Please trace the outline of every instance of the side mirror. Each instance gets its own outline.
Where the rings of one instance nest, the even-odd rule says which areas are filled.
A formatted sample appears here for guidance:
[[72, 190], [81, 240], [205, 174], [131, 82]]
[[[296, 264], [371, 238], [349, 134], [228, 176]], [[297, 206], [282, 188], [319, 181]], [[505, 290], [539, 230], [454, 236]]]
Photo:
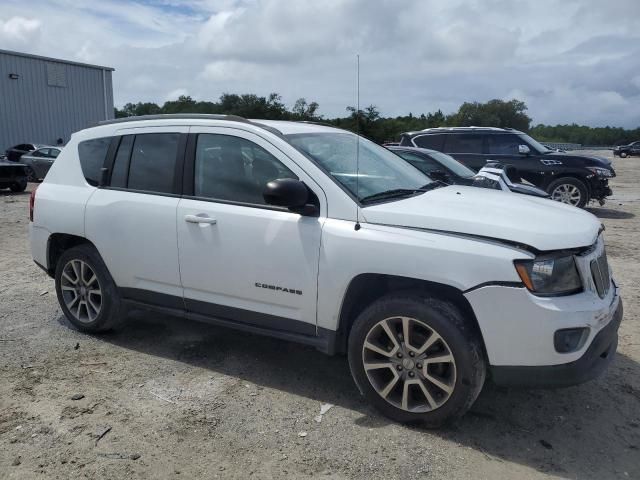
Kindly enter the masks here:
[[431, 179], [445, 182], [449, 180], [449, 176], [445, 171], [441, 170], [435, 170], [430, 172], [429, 171], [428, 175]]
[[530, 152], [530, 148], [526, 145], [521, 144], [521, 145], [518, 146], [518, 150], [519, 154], [521, 154], [528, 155]]
[[304, 210], [309, 198], [309, 191], [305, 184], [299, 180], [286, 178], [284, 179], [278, 179], [268, 182], [263, 192], [263, 198], [267, 204], [277, 206], [289, 208], [291, 210], [300, 213]]

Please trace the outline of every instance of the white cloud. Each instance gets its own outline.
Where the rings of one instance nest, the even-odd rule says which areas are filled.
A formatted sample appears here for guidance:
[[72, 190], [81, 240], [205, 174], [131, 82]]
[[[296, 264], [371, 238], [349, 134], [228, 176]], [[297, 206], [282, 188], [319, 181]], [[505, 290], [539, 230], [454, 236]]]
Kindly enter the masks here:
[[277, 91], [289, 105], [302, 96], [319, 102], [322, 115], [342, 115], [355, 100], [355, 54], [361, 54], [361, 104], [376, 104], [385, 115], [455, 110], [463, 102], [516, 97], [526, 101], [535, 122], [608, 124], [634, 127], [640, 125], [640, 112], [633, 107], [640, 97], [640, 37], [637, 31], [640, 3], [636, 0], [536, 0], [409, 0], [402, 2], [387, 0], [330, 0], [302, 2], [289, 0], [158, 0], [154, 2], [106, 0], [84, 4], [73, 0], [31, 0], [26, 16], [23, 0], [4, 0], [0, 5], [0, 46], [28, 52], [113, 66], [116, 105], [139, 101], [162, 101], [188, 93], [197, 99], [214, 100], [223, 92], [268, 94]]

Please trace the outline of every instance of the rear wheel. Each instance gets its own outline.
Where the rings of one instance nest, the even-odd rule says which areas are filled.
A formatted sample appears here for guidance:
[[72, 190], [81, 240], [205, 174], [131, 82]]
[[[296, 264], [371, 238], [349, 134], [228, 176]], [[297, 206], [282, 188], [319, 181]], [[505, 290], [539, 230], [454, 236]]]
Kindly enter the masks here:
[[30, 182], [35, 182], [37, 181], [37, 177], [35, 172], [32, 167], [27, 166], [26, 168], [25, 166], [25, 172], [27, 177], [27, 181]]
[[563, 177], [552, 182], [547, 189], [547, 191], [550, 195], [551, 199], [557, 201], [581, 208], [585, 206], [588, 200], [588, 191], [586, 186], [582, 181], [572, 177]]
[[83, 331], [95, 333], [109, 330], [120, 322], [122, 315], [121, 300], [116, 286], [101, 258], [97, 251], [90, 245], [86, 244], [74, 247], [64, 252], [58, 260], [55, 275], [56, 291], [60, 306], [68, 320], [76, 327]]
[[417, 422], [430, 427], [438, 427], [463, 415], [472, 405], [482, 388], [486, 373], [486, 365], [479, 340], [460, 312], [451, 303], [434, 298], [397, 294], [381, 298], [368, 307], [355, 321], [349, 337], [349, 362], [352, 374], [361, 391], [367, 399], [387, 417], [403, 423]]
[[27, 185], [27, 181], [28, 180], [25, 179], [18, 181], [11, 184], [10, 189], [12, 192], [22, 192], [26, 189]]

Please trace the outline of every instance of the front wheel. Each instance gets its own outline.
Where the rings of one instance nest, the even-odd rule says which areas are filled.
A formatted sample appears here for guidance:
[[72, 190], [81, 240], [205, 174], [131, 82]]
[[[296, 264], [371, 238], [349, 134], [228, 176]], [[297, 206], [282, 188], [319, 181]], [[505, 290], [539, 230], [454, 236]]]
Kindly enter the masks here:
[[88, 244], [84, 244], [72, 248], [64, 252], [58, 260], [55, 275], [56, 292], [61, 309], [69, 321], [77, 328], [82, 331], [95, 333], [109, 330], [121, 321], [122, 311], [120, 296], [116, 286], [104, 263], [95, 248]]
[[619, 156], [622, 158], [626, 158], [628, 156], [627, 152], [620, 152]]
[[485, 380], [486, 366], [478, 336], [455, 306], [441, 299], [408, 294], [397, 294], [381, 298], [363, 311], [356, 320], [350, 333], [348, 351], [350, 368], [355, 381], [368, 401], [389, 418], [404, 423], [420, 423], [428, 427], [438, 427], [460, 417], [471, 407], [481, 390]]
[[560, 178], [554, 181], [548, 186], [547, 191], [550, 195], [551, 199], [557, 201], [581, 208], [583, 208], [589, 200], [587, 187], [582, 181], [572, 177], [566, 177], [564, 178]]

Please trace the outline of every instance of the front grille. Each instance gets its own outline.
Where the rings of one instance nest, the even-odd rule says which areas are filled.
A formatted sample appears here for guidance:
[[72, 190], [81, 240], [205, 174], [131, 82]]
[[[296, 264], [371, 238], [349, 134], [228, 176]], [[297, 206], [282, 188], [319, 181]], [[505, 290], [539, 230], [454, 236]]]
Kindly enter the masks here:
[[605, 250], [603, 248], [601, 255], [597, 258], [591, 261], [590, 266], [592, 276], [598, 295], [603, 299], [607, 294], [610, 287], [610, 280], [608, 263]]

